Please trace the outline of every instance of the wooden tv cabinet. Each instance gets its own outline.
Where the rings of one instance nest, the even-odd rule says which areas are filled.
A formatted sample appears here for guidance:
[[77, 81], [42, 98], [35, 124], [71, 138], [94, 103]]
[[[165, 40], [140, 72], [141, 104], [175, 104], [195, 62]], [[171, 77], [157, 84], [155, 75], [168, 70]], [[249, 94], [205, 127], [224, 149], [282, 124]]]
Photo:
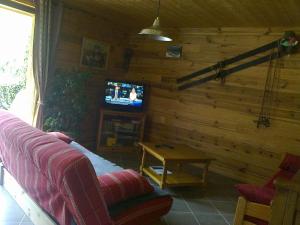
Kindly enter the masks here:
[[101, 109], [100, 112], [99, 126], [97, 138], [97, 153], [109, 152], [124, 151], [128, 151], [132, 150], [136, 148], [139, 142], [143, 140], [144, 133], [144, 129], [146, 117], [145, 113], [135, 112], [131, 112], [117, 111], [105, 109]]

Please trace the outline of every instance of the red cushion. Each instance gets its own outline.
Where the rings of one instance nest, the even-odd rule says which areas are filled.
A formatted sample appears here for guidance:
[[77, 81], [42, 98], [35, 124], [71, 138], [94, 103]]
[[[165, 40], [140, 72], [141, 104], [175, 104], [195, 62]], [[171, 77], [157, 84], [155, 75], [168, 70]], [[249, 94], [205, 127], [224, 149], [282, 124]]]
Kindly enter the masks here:
[[100, 187], [104, 198], [108, 206], [110, 206], [117, 203], [128, 199], [134, 197], [148, 193], [154, 192], [154, 189], [145, 178], [138, 173], [130, 169], [126, 169], [128, 170], [124, 170], [117, 172], [105, 174], [97, 177], [100, 183]]
[[279, 167], [284, 170], [294, 173], [298, 172], [300, 169], [300, 156], [298, 156], [287, 153], [285, 156], [284, 160], [282, 162]]
[[270, 188], [265, 187], [261, 187], [249, 184], [237, 184], [236, 187], [240, 194], [244, 197], [249, 201], [258, 203], [263, 204], [270, 205], [271, 202], [275, 194], [275, 190]]
[[63, 133], [59, 132], [48, 132], [48, 134], [50, 134], [63, 141], [67, 143], [68, 144], [70, 144], [73, 140], [73, 139]]

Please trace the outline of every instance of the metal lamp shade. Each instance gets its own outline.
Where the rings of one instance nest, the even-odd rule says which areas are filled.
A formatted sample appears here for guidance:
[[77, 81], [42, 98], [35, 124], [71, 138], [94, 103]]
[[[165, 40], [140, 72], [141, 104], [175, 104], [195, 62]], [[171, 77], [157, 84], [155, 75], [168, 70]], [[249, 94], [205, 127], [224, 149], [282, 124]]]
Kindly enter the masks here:
[[151, 39], [159, 41], [163, 41], [167, 42], [168, 41], [172, 41], [172, 39], [171, 38], [167, 36], [167, 34], [160, 29], [160, 26], [159, 17], [157, 17], [154, 22], [152, 26], [144, 29], [138, 34], [145, 35]]

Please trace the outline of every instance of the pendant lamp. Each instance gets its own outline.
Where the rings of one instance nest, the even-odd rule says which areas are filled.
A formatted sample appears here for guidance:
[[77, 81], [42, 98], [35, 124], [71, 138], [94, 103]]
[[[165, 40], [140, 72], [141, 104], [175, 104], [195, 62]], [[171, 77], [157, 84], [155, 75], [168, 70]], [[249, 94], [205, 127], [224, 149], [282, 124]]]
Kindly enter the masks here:
[[150, 27], [145, 28], [141, 30], [139, 34], [142, 35], [144, 35], [151, 39], [159, 41], [172, 41], [172, 40], [165, 32], [161, 30], [159, 17], [160, 11], [160, 0], [158, 0], [158, 4], [157, 15], [156, 19], [154, 21], [153, 25]]

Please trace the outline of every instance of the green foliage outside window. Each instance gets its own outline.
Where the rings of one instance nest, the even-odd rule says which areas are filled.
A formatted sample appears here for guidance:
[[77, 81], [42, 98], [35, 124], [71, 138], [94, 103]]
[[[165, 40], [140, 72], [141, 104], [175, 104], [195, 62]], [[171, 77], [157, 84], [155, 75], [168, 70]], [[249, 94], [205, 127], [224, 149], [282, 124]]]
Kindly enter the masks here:
[[17, 94], [20, 91], [25, 88], [26, 84], [26, 75], [28, 64], [28, 55], [27, 53], [24, 59], [24, 63], [21, 67], [16, 63], [13, 61], [8, 62], [0, 64], [0, 108], [8, 110], [10, 107]]
[[62, 131], [68, 134], [74, 138], [78, 138], [80, 134], [81, 122], [84, 118], [86, 114], [88, 105], [88, 99], [86, 93], [86, 85], [87, 81], [90, 77], [90, 75], [86, 73], [73, 71], [71, 72], [57, 71], [50, 81], [48, 86], [45, 105], [45, 111], [44, 131]]

